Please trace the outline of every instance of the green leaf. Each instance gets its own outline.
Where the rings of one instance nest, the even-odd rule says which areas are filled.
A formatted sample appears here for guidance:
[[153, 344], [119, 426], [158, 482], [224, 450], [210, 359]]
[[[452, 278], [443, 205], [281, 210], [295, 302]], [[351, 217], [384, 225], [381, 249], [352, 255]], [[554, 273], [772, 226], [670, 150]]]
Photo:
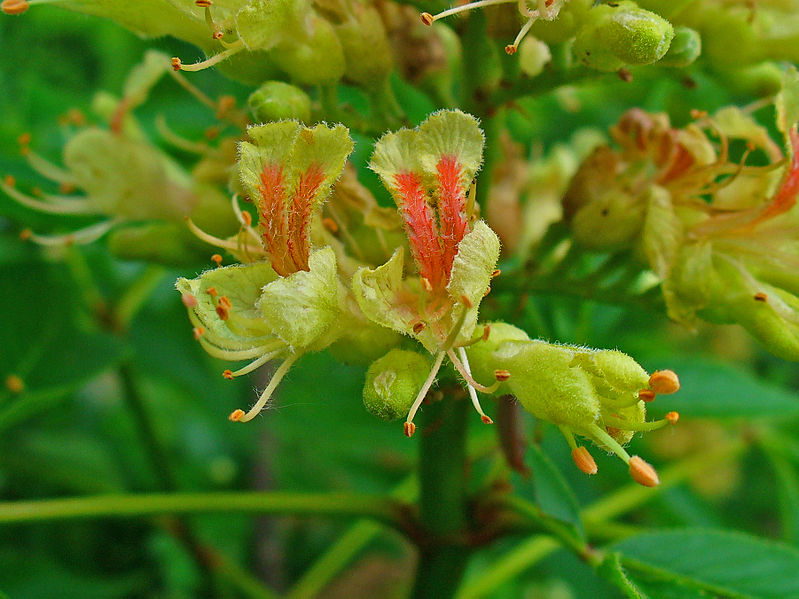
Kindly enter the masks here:
[[654, 415], [662, 415], [669, 411], [676, 410], [684, 417], [697, 418], [745, 418], [790, 416], [799, 413], [799, 395], [762, 380], [740, 367], [733, 367], [699, 356], [669, 356], [649, 361], [653, 367], [673, 369], [681, 380], [681, 389], [676, 394], [664, 397], [648, 405], [648, 410]]
[[799, 549], [733, 531], [690, 529], [673, 531], [646, 533], [627, 538], [612, 546], [612, 550], [620, 552], [624, 566], [631, 571], [649, 575], [656, 579], [681, 583], [691, 587], [728, 597], [754, 599], [783, 599], [799, 596]]
[[628, 576], [623, 567], [618, 553], [610, 553], [602, 562], [597, 569], [597, 573], [603, 578], [623, 591], [625, 595], [629, 599], [648, 599], [631, 580]]
[[514, 474], [515, 485], [520, 495], [529, 500], [533, 500], [545, 515], [569, 524], [580, 538], [585, 537], [579, 512], [579, 507], [576, 497], [560, 471], [539, 447], [531, 444], [525, 454], [525, 464], [531, 472], [530, 478], [525, 478], [521, 475]]

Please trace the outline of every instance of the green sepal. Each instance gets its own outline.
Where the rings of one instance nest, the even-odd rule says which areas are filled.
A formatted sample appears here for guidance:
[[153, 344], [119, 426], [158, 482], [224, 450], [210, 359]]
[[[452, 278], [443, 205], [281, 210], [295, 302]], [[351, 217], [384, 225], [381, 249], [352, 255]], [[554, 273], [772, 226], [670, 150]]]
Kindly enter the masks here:
[[322, 349], [334, 341], [337, 333], [334, 329], [341, 312], [341, 300], [337, 274], [335, 254], [331, 248], [324, 248], [312, 252], [309, 259], [310, 271], [298, 271], [288, 276], [279, 278], [264, 286], [260, 299], [260, 307], [262, 316], [274, 335], [282, 340], [294, 351], [316, 351]]
[[380, 325], [404, 334], [411, 334], [413, 323], [416, 318], [416, 309], [415, 300], [403, 280], [404, 264], [404, 248], [398, 248], [386, 263], [374, 269], [363, 267], [356, 271], [352, 279], [352, 292], [360, 309], [367, 318]]
[[249, 127], [247, 132], [249, 136], [256, 143], [244, 142], [239, 143], [239, 155], [238, 168], [240, 180], [247, 195], [255, 201], [260, 196], [261, 176], [265, 165], [275, 164], [284, 166], [288, 165], [295, 141], [303, 126], [297, 121], [290, 120]]
[[402, 129], [402, 130], [382, 136], [375, 145], [375, 149], [369, 166], [380, 178], [393, 197], [397, 206], [401, 205], [402, 200], [395, 181], [395, 175], [407, 172], [420, 173], [421, 165], [419, 160], [418, 135], [415, 130]]
[[795, 65], [790, 65], [786, 70], [783, 77], [782, 88], [777, 97], [776, 103], [777, 109], [777, 125], [779, 129], [787, 139], [788, 131], [799, 122], [799, 72]]
[[430, 369], [430, 360], [423, 355], [413, 351], [392, 349], [387, 354], [373, 362], [367, 372], [363, 392], [363, 403], [368, 412], [384, 420], [395, 420], [406, 415], [423, 385]]
[[660, 65], [672, 67], [683, 68], [692, 64], [700, 57], [702, 50], [702, 42], [700, 34], [696, 31], [688, 27], [680, 26], [674, 28], [674, 37], [668, 51], [659, 62]]
[[[461, 337], [470, 338], [476, 324], [479, 306], [484, 296], [489, 289], [491, 278], [499, 258], [500, 248], [500, 242], [498, 236], [483, 220], [474, 223], [471, 231], [465, 235], [459, 244], [457, 253], [454, 259], [447, 291], [452, 299], [457, 303], [462, 304], [464, 295], [472, 305], [468, 312], [461, 331]], [[453, 313], [453, 318], [459, 317]]]
[[[227, 266], [207, 271], [193, 279], [179, 278], [176, 284], [177, 290], [183, 294], [189, 294], [196, 299], [196, 306], [189, 309], [190, 319], [194, 325], [204, 329], [202, 339], [216, 347], [225, 350], [248, 350], [262, 345], [273, 338], [269, 326], [264, 321], [259, 305], [263, 287], [278, 278], [267, 262], [259, 262], [246, 265]], [[216, 297], [226, 296], [230, 300], [237, 319], [236, 333], [233, 332], [226, 322], [219, 317], [213, 298], [207, 291], [211, 288], [216, 289]]]
[[650, 185], [647, 191], [648, 200], [646, 214], [643, 225], [641, 242], [651, 270], [661, 278], [667, 277], [677, 255], [683, 239], [683, 225], [675, 211], [669, 191], [657, 185]]

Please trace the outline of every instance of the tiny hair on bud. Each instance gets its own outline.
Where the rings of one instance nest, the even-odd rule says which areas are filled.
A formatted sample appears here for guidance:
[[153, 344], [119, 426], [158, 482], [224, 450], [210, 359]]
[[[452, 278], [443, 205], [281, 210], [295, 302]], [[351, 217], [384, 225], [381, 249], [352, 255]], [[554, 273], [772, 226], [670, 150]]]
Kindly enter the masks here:
[[655, 371], [649, 378], [649, 384], [652, 391], [656, 394], [670, 394], [674, 393], [680, 389], [680, 383], [677, 374], [671, 370], [663, 370], [659, 371]]

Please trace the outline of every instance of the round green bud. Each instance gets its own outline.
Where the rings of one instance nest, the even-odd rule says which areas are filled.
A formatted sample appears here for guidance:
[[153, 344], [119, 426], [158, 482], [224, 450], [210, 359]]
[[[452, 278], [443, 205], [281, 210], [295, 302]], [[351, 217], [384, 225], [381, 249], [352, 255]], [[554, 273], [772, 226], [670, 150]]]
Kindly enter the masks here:
[[584, 430], [596, 422], [600, 413], [600, 401], [588, 374], [578, 367], [573, 367], [574, 349], [537, 340], [527, 341], [510, 341], [503, 344], [494, 354], [499, 368], [506, 370], [511, 374], [506, 385], [523, 406], [538, 418], [579, 431]]
[[352, 18], [335, 27], [336, 33], [343, 49], [346, 65], [345, 77], [351, 82], [368, 87], [380, 86], [387, 79], [393, 68], [394, 63], [388, 38], [379, 13], [373, 6], [354, 4]]
[[285, 119], [294, 119], [306, 123], [310, 122], [310, 115], [311, 101], [308, 95], [300, 88], [281, 81], [267, 81], [248, 97], [248, 105], [256, 122], [263, 123]]
[[614, 4], [603, 4], [595, 7], [589, 11], [583, 27], [578, 31], [573, 50], [578, 60], [587, 66], [603, 71], [615, 71], [626, 65], [639, 65], [650, 64], [661, 59], [666, 53], [674, 36], [674, 29], [670, 23], [655, 13], [640, 8], [631, 2], [621, 2]]
[[343, 48], [331, 24], [322, 18], [314, 18], [311, 23], [312, 33], [308, 40], [302, 42], [288, 41], [275, 48], [271, 53], [276, 64], [287, 73], [296, 83], [309, 85], [333, 84], [339, 81], [345, 73], [345, 60]]
[[540, 74], [546, 65], [553, 59], [548, 45], [542, 41], [528, 35], [521, 43], [519, 47], [519, 65], [523, 73], [530, 77], [534, 77]]
[[616, 56], [625, 63], [632, 65], [641, 65], [650, 64], [659, 60], [665, 56], [670, 47], [671, 42], [674, 36], [674, 30], [671, 24], [666, 20], [654, 13], [637, 7], [631, 3], [620, 3], [604, 28], [601, 33], [602, 37]]
[[571, 0], [562, 6], [556, 19], [550, 20], [538, 19], [531, 28], [531, 34], [537, 38], [547, 43], [556, 44], [565, 42], [574, 37], [577, 31], [583, 23], [593, 4], [593, 0]]
[[363, 393], [363, 402], [366, 409], [372, 414], [384, 420], [393, 420], [406, 416], [423, 385], [430, 369], [430, 362], [425, 356], [412, 351], [393, 349], [384, 356], [372, 363], [367, 372]]
[[661, 59], [660, 64], [665, 66], [678, 67], [686, 67], [693, 63], [700, 56], [702, 49], [701, 38], [699, 32], [687, 27], [679, 26], [674, 29], [675, 34], [668, 51], [665, 56]]
[[572, 220], [572, 231], [575, 240], [586, 247], [598, 250], [608, 250], [620, 248], [630, 243], [642, 228], [645, 214], [645, 205], [639, 198], [619, 189], [610, 188], [606, 191], [578, 210]]
[[484, 384], [492, 384], [495, 378], [495, 370], [505, 368], [498, 365], [494, 353], [500, 346], [509, 341], [522, 341], [529, 340], [527, 333], [518, 327], [502, 322], [493, 322], [483, 326], [478, 325], [475, 331], [480, 332], [485, 326], [489, 327], [488, 338], [477, 342], [467, 348], [467, 356], [469, 360], [472, 373], [476, 380]]

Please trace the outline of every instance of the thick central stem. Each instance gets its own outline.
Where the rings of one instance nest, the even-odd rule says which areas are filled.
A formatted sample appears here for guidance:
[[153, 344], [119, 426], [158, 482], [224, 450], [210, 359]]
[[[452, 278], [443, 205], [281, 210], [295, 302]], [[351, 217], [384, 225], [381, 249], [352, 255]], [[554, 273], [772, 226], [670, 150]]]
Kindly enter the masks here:
[[469, 404], [459, 389], [442, 400], [425, 407], [423, 427], [419, 431], [421, 438], [419, 465], [420, 486], [419, 505], [419, 514], [423, 532], [413, 597], [417, 599], [428, 598], [444, 599], [454, 596], [462, 578], [469, 556], [469, 548], [466, 543], [466, 534], [468, 527], [466, 499], [466, 457], [467, 417], [469, 413]]

